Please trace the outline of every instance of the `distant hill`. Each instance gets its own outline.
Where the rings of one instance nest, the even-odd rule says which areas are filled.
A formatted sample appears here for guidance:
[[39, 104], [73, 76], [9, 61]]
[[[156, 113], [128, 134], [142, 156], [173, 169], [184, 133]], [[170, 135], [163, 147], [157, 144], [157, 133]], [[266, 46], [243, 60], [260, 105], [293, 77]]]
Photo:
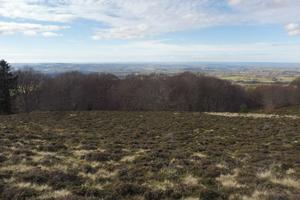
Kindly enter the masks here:
[[123, 75], [135, 73], [143, 73], [141, 74], [150, 73], [179, 73], [185, 71], [197, 72], [201, 72], [210, 74], [212, 72], [226, 72], [247, 71], [276, 70], [294, 72], [300, 72], [300, 63], [237, 63], [205, 62], [195, 62], [193, 63], [13, 63], [12, 65], [15, 69], [30, 68], [46, 73], [59, 73], [69, 71], [80, 71], [85, 73], [92, 72], [99, 72], [112, 73], [118, 75]]

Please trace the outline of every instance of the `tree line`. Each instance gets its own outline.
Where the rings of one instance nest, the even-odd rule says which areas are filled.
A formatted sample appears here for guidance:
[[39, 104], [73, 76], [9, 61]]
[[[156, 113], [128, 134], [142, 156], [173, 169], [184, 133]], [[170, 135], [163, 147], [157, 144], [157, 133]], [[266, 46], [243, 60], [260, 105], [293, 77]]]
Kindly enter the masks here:
[[124, 78], [120, 78], [112, 74], [100, 73], [90, 73], [86, 74], [79, 72], [68, 72], [55, 75], [44, 74], [30, 69], [25, 69], [12, 72], [9, 65], [4, 61], [0, 61], [0, 109], [1, 113], [20, 112], [44, 111], [93, 110], [117, 110], [140, 111], [195, 111], [236, 112], [263, 107], [266, 109], [272, 109], [283, 106], [296, 105], [300, 103], [300, 80], [296, 80], [288, 86], [273, 85], [269, 86], [260, 86], [253, 89], [247, 89], [227, 81], [212, 77], [187, 72], [174, 75], [159, 74], [139, 75], [129, 75]]

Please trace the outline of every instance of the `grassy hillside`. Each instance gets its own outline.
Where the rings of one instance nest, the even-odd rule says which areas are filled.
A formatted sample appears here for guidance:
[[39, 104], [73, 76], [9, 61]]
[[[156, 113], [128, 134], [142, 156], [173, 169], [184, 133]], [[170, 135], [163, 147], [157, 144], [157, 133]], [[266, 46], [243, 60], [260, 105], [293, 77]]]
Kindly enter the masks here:
[[273, 113], [281, 115], [299, 115], [300, 117], [300, 106], [289, 106], [291, 107], [286, 107], [274, 110]]
[[0, 199], [150, 199], [184, 199], [188, 200], [205, 199], [242, 199], [246, 200], [257, 199], [300, 199], [300, 119], [276, 118], [227, 117], [196, 113], [147, 112], [52, 112], [14, 115], [0, 117]]

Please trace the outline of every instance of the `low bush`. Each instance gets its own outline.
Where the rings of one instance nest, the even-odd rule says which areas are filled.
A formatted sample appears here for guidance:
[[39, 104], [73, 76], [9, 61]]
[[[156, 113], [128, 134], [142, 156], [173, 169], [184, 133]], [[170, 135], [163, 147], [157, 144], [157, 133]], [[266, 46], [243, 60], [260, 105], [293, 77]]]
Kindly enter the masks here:
[[32, 199], [36, 198], [39, 194], [38, 192], [33, 189], [29, 188], [21, 188], [9, 186], [6, 186], [0, 193], [0, 199], [11, 200], [21, 200]]
[[50, 178], [49, 176], [48, 184], [54, 188], [55, 189], [59, 189], [72, 188], [77, 187], [81, 185], [85, 182], [85, 179], [81, 177], [78, 176], [76, 172], [68, 171], [70, 172], [57, 171], [55, 171], [50, 173]]
[[104, 152], [92, 152], [90, 153], [86, 154], [88, 155], [83, 156], [84, 159], [88, 161], [95, 161], [99, 162], [108, 161], [112, 160], [112, 157], [110, 153]]
[[0, 163], [5, 162], [7, 160], [6, 156], [5, 156], [2, 154], [0, 154]]

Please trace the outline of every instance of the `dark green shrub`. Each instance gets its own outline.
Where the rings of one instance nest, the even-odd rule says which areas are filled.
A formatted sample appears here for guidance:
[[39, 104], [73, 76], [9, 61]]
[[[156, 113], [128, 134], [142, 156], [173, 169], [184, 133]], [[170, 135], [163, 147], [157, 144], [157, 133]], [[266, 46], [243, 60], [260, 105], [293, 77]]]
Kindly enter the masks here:
[[11, 177], [13, 173], [12, 169], [11, 171], [5, 171], [7, 170], [3, 171], [0, 171], [0, 182], [1, 184], [1, 180], [6, 179], [12, 178]]
[[21, 155], [32, 156], [36, 154], [30, 150], [22, 149], [17, 149], [19, 150], [14, 150], [13, 153], [15, 155]]
[[0, 163], [5, 162], [7, 159], [4, 155], [0, 154]]
[[88, 197], [93, 197], [98, 199], [102, 199], [110, 194], [110, 192], [108, 191], [98, 189], [87, 186], [77, 186], [79, 187], [74, 187], [72, 191], [72, 193], [79, 196]]
[[120, 180], [125, 181], [132, 182], [135, 177], [134, 176], [130, 171], [131, 170], [125, 167], [123, 168], [121, 168], [118, 173], [118, 176]]
[[58, 189], [66, 188], [70, 188], [82, 185], [85, 181], [84, 179], [78, 176], [77, 177], [77, 173], [72, 171], [68, 172], [58, 171], [56, 171], [51, 173], [49, 179], [48, 184], [52, 186], [53, 188]]
[[224, 194], [222, 194], [218, 191], [211, 189], [206, 189], [202, 191], [201, 191], [200, 195], [200, 199], [203, 200], [223, 200], [227, 199]]
[[182, 193], [178, 191], [176, 191], [172, 189], [167, 189], [169, 190], [164, 191], [164, 196], [167, 198], [176, 200], [174, 199], [181, 199], [182, 197]]
[[55, 152], [63, 150], [66, 150], [67, 148], [68, 147], [63, 144], [55, 143], [51, 143], [51, 144], [39, 146], [38, 150], [42, 151]]
[[28, 188], [22, 188], [12, 187], [8, 186], [7, 188], [6, 186], [0, 194], [0, 199], [11, 200], [20, 200], [33, 199], [39, 195], [38, 192], [32, 189]]
[[28, 171], [27, 171], [20, 174], [19, 177], [22, 181], [26, 182], [30, 182], [38, 184], [43, 184], [47, 183], [50, 177], [50, 175], [48, 171], [44, 171], [39, 169], [33, 169]]
[[131, 183], [123, 183], [121, 184], [116, 187], [116, 191], [119, 195], [124, 196], [129, 196], [140, 195], [144, 193], [145, 192], [145, 188], [140, 185]]
[[97, 171], [98, 170], [93, 167], [89, 165], [86, 164], [82, 166], [82, 170], [84, 173], [88, 173], [93, 174], [97, 172]]
[[248, 106], [246, 104], [242, 104], [240, 107], [240, 111], [238, 112], [243, 113], [248, 113], [249, 111]]
[[144, 199], [147, 200], [158, 200], [162, 199], [163, 193], [162, 191], [158, 191], [150, 190], [151, 191], [146, 191], [144, 194]]
[[[0, 194], [2, 194], [2, 193], [4, 189], [5, 184], [0, 175]], [[1, 196], [2, 195], [0, 195], [0, 196]]]
[[96, 162], [110, 161], [112, 158], [110, 154], [106, 152], [91, 152], [93, 153], [88, 153], [88, 154], [84, 156], [84, 159], [88, 161], [98, 161]]
[[62, 161], [61, 160], [61, 159], [51, 155], [47, 155], [38, 162], [41, 164], [42, 164], [46, 166], [52, 166]]

